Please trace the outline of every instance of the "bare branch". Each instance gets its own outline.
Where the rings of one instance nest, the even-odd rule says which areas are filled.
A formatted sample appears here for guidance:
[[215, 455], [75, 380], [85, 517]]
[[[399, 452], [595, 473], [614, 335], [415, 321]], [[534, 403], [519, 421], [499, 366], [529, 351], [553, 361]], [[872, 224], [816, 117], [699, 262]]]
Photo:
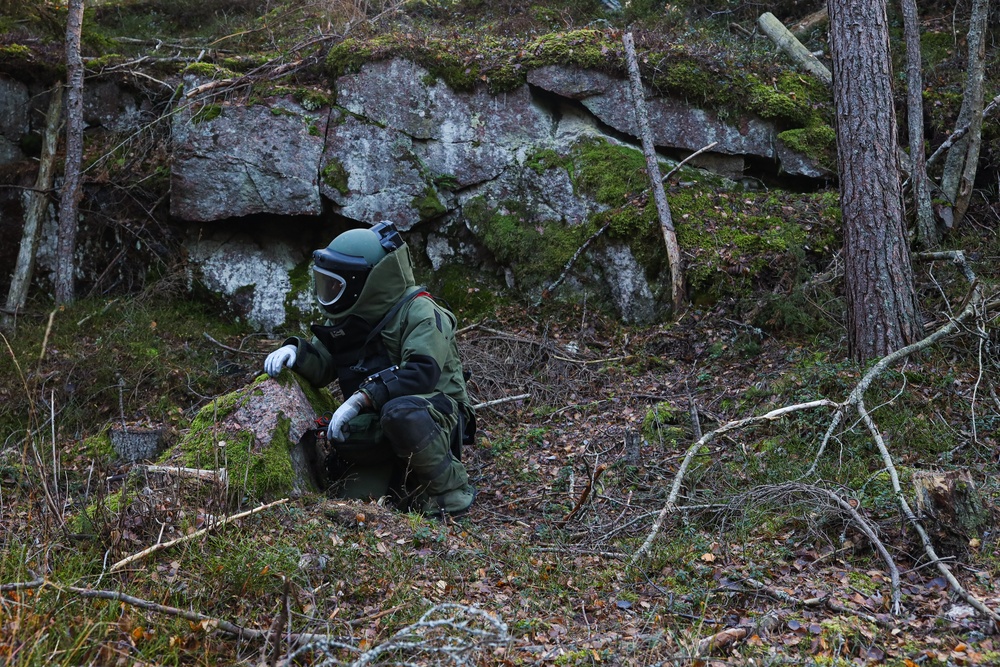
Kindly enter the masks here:
[[289, 498], [284, 498], [235, 515], [222, 518], [219, 522], [190, 534], [163, 543], [159, 543], [132, 555], [114, 564], [108, 569], [111, 573], [131, 563], [142, 559], [147, 556], [175, 545], [196, 539], [212, 530], [223, 526], [232, 521], [244, 518], [262, 511], [288, 502]]

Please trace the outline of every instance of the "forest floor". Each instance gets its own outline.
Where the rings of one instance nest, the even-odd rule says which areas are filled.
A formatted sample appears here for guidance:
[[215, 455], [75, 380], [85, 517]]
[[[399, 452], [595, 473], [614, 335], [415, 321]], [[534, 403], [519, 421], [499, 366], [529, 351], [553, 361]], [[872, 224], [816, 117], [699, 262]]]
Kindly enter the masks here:
[[[630, 328], [578, 306], [542, 314], [510, 309], [466, 326], [460, 339], [475, 401], [503, 401], [480, 409], [480, 437], [463, 455], [479, 495], [469, 515], [444, 523], [379, 505], [306, 494], [111, 570], [112, 564], [157, 543], [180, 537], [267, 499], [233, 497], [212, 483], [166, 477], [96, 457], [82, 431], [51, 442], [45, 425], [32, 444], [11, 434], [1, 460], [0, 659], [8, 664], [280, 664], [549, 665], [998, 664], [1000, 653], [994, 626], [950, 588], [899, 509], [884, 462], [860, 421], [849, 417], [819, 452], [835, 410], [825, 405], [721, 432], [698, 450], [679, 487], [676, 507], [657, 523], [688, 447], [703, 433], [786, 406], [821, 399], [843, 402], [867, 369], [847, 361], [843, 333], [836, 325], [812, 337], [766, 334], [721, 306], [686, 312], [676, 323]], [[911, 479], [921, 470], [969, 470], [990, 514], [997, 499], [996, 354], [966, 330], [886, 371], [866, 394], [870, 412], [884, 435], [911, 504]], [[167, 314], [133, 310], [150, 306], [96, 300], [59, 314], [48, 331], [42, 318], [11, 347], [42, 421], [54, 388], [82, 374], [87, 366], [121, 352], [116, 335], [149, 354], [142, 330], [164, 330]], [[121, 402], [150, 414], [167, 386], [186, 388], [191, 404], [166, 410], [177, 432], [206, 400], [190, 365], [159, 351], [163, 383], [133, 358], [128, 382], [88, 396], [93, 414], [117, 413]], [[187, 333], [171, 322], [171, 350], [197, 350], [215, 360], [219, 394], [253, 380], [265, 353], [280, 341], [211, 328], [192, 317]], [[992, 609], [1000, 609], [1000, 550], [990, 518], [976, 534], [932, 532], [937, 546], [963, 587]], [[893, 612], [891, 570], [877, 545], [882, 544], [900, 573], [901, 608]], [[52, 337], [44, 362], [34, 362], [44, 334]], [[984, 320], [988, 340], [995, 337], [995, 320]], [[877, 544], [864, 535], [863, 525], [877, 530]], [[938, 266], [938, 287], [951, 268]]]

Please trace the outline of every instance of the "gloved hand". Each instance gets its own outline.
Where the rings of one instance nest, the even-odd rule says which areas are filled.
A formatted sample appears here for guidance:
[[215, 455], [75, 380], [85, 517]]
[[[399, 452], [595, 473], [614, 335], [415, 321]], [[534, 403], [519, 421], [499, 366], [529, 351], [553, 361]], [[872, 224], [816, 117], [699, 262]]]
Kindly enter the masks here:
[[347, 435], [347, 426], [349, 421], [358, 415], [361, 411], [369, 405], [368, 397], [361, 392], [356, 392], [351, 396], [335, 411], [330, 420], [327, 432], [327, 436], [328, 440], [340, 442], [345, 442]]
[[296, 358], [296, 347], [293, 345], [286, 345], [269, 354], [264, 363], [264, 369], [267, 374], [272, 377], [276, 376], [282, 371], [284, 367], [291, 367], [295, 364]]

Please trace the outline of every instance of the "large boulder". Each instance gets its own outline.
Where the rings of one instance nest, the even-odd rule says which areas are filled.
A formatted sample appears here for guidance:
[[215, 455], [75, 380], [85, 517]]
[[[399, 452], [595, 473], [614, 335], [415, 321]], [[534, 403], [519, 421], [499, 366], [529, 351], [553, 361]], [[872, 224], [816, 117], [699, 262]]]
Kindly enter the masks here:
[[319, 169], [329, 111], [309, 112], [290, 98], [276, 98], [269, 105], [213, 104], [196, 104], [181, 107], [174, 116], [172, 129], [173, 143], [170, 210], [173, 216], [190, 221], [212, 221], [260, 213], [319, 216], [323, 210], [319, 189]]

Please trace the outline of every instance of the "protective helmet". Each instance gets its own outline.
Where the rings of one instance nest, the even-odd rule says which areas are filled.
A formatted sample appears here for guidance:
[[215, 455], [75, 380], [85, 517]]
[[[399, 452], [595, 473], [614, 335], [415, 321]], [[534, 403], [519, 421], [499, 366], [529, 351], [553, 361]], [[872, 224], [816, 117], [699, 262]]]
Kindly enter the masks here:
[[351, 229], [339, 235], [325, 248], [313, 251], [315, 291], [318, 302], [328, 313], [335, 314], [343, 311], [355, 304], [371, 271], [383, 258], [404, 244], [392, 222], [382, 221], [367, 229]]

